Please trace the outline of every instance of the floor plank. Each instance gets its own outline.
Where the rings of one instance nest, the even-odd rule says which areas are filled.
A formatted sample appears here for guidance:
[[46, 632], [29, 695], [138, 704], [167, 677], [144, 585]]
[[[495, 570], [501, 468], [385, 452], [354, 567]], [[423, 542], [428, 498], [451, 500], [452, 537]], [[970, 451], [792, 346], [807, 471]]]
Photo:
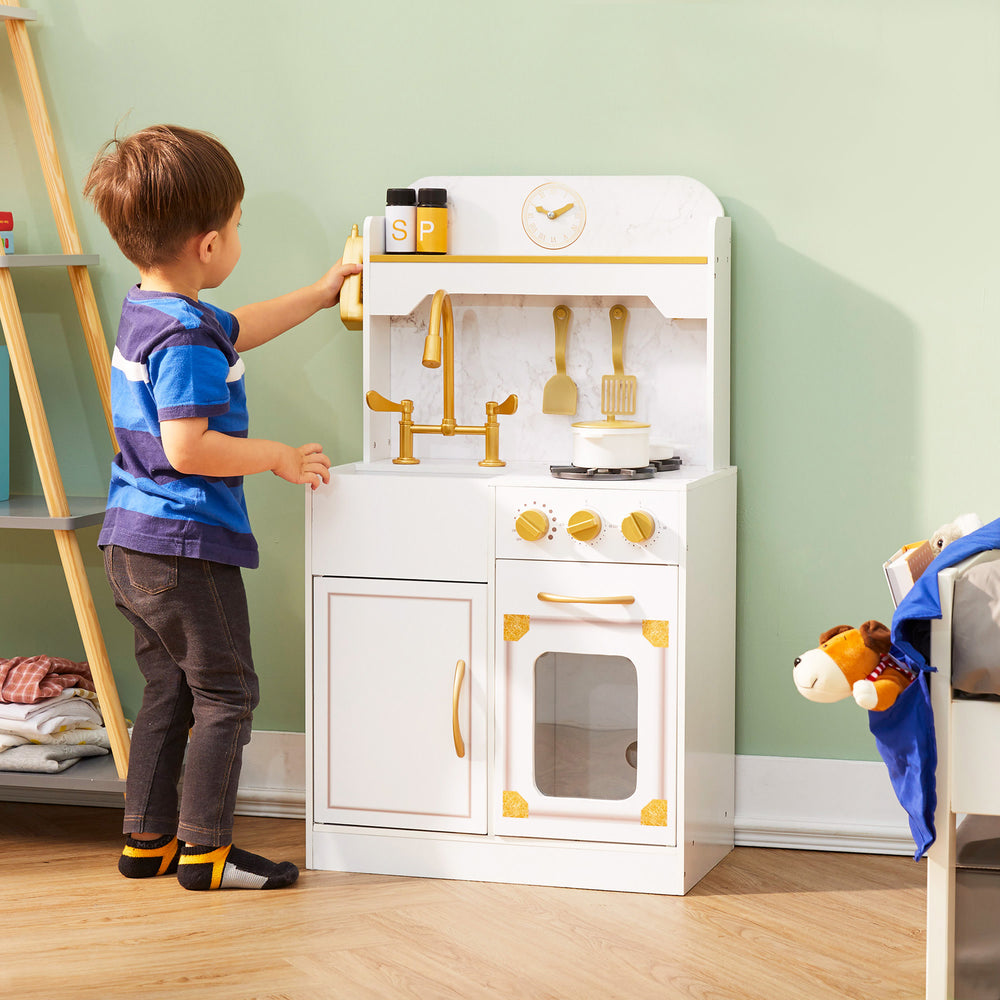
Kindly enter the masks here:
[[[1, 994], [27, 1000], [175, 1000], [186, 997], [210, 1000], [588, 1000], [914, 1000], [923, 996], [925, 866], [897, 857], [738, 848], [685, 897], [678, 897], [305, 871], [294, 888], [272, 892], [187, 893], [170, 877], [135, 882], [121, 878], [115, 867], [122, 840], [120, 810], [0, 802], [0, 868], [3, 890]], [[237, 817], [236, 841], [242, 848], [305, 866], [304, 827], [302, 821]]]

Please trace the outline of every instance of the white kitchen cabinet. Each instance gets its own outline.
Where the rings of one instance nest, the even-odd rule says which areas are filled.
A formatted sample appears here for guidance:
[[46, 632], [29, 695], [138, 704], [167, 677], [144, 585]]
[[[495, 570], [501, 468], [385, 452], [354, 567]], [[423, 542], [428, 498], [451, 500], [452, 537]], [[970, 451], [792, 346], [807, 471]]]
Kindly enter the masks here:
[[322, 822], [373, 827], [477, 833], [486, 833], [486, 585], [479, 584], [317, 577], [314, 582], [315, 689], [313, 710], [323, 716], [324, 746], [318, 751], [314, 771], [315, 818]]
[[[384, 397], [364, 418], [363, 461], [331, 469], [331, 481], [306, 497], [308, 746], [307, 867], [322, 869], [683, 895], [733, 848], [736, 472], [729, 464], [729, 358], [730, 226], [717, 198], [691, 178], [577, 177], [567, 182], [587, 203], [586, 229], [568, 253], [540, 252], [521, 229], [524, 198], [545, 178], [439, 177], [415, 183], [449, 189], [450, 248], [444, 257], [384, 254], [383, 219], [371, 216], [363, 223], [363, 387]], [[603, 413], [601, 375], [613, 370], [609, 310], [619, 302], [630, 312], [624, 368], [638, 376], [638, 419], [649, 421], [659, 441], [676, 441], [682, 468], [631, 482], [581, 482], [552, 478], [549, 467], [570, 461], [572, 422]], [[577, 415], [545, 413], [542, 389], [553, 372], [553, 312], [558, 304], [572, 309], [566, 368], [580, 388]], [[453, 350], [437, 372], [420, 365], [432, 299], [440, 289], [454, 300]], [[485, 414], [511, 393], [519, 403], [499, 418], [499, 465], [481, 466]], [[457, 708], [467, 757], [457, 757], [452, 740], [454, 667], [464, 657], [469, 669]]]

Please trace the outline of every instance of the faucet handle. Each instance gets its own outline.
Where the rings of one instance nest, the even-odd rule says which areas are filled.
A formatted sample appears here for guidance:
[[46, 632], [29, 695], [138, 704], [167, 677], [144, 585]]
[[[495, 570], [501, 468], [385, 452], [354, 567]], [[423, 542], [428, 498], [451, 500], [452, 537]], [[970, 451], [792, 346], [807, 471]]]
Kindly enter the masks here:
[[518, 404], [518, 397], [514, 394], [510, 394], [504, 402], [499, 404], [494, 401], [487, 402], [486, 407], [488, 416], [501, 415], [511, 415], [516, 412]]
[[413, 400], [404, 400], [399, 403], [393, 402], [374, 390], [369, 390], [366, 394], [365, 399], [368, 406], [371, 410], [381, 412], [389, 412], [412, 413], [413, 407]]

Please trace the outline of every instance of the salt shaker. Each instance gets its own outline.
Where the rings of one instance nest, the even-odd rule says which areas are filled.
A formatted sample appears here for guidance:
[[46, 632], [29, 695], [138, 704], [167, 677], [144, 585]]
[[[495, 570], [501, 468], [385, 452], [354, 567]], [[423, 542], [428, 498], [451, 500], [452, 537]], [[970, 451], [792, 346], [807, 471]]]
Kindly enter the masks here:
[[417, 199], [416, 192], [411, 188], [391, 188], [387, 190], [385, 220], [385, 249], [387, 253], [411, 253], [416, 250], [417, 212], [416, 203]]

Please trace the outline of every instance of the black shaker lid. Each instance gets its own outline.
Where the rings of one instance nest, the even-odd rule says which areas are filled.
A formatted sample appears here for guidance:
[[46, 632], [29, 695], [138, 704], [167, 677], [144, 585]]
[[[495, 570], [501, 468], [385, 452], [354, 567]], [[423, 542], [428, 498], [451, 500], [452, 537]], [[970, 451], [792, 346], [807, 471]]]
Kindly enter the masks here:
[[418, 204], [424, 206], [447, 207], [447, 190], [442, 188], [420, 188], [418, 194]]
[[386, 197], [386, 204], [390, 206], [412, 206], [416, 204], [416, 192], [411, 188], [391, 188], [387, 190]]

